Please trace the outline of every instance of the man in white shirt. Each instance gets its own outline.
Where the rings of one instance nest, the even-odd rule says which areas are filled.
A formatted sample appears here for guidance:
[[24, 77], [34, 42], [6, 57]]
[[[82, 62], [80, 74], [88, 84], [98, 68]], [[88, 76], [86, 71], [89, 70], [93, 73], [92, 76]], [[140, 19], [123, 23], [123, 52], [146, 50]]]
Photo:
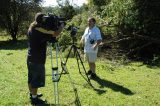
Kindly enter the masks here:
[[90, 69], [89, 70], [87, 74], [88, 74], [90, 78], [95, 78], [96, 76], [96, 66], [95, 62], [97, 57], [98, 49], [99, 44], [103, 41], [102, 40], [101, 34], [99, 29], [96, 25], [95, 26], [96, 22], [95, 18], [89, 18], [88, 21], [88, 27], [86, 28], [84, 33], [81, 39], [81, 44], [84, 44], [84, 52], [86, 56], [89, 66]]

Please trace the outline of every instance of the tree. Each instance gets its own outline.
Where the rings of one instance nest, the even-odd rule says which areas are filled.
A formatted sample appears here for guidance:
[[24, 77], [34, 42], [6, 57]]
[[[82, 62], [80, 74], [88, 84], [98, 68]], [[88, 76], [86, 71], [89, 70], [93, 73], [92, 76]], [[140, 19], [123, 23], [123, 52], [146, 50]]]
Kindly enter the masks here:
[[135, 58], [142, 59], [154, 59], [154, 56], [159, 55], [160, 47], [160, 35], [160, 29], [159, 31], [160, 26], [159, 22], [160, 18], [160, 13], [158, 12], [160, 9], [160, 4], [159, 0], [127, 0], [129, 1], [123, 0], [111, 0], [111, 4], [110, 2], [101, 13], [102, 16], [107, 16], [108, 20], [110, 17], [112, 20], [112, 24], [114, 24], [116, 29], [117, 34], [116, 35], [117, 39], [116, 44], [118, 41], [118, 47], [126, 51], [129, 57], [135, 59]]
[[16, 41], [17, 39], [17, 35], [19, 30], [19, 26], [26, 20], [28, 19], [30, 15], [29, 15], [31, 11], [32, 11], [38, 8], [38, 3], [39, 3], [43, 0], [1, 0], [0, 3], [0, 16], [2, 20], [1, 19], [1, 23], [0, 26], [5, 29], [7, 30], [7, 31], [11, 36], [13, 41]]
[[57, 0], [58, 4], [60, 8], [60, 12], [61, 16], [66, 18], [67, 19], [72, 19], [73, 16], [76, 15], [76, 12], [73, 6], [71, 5], [70, 4], [69, 0]]

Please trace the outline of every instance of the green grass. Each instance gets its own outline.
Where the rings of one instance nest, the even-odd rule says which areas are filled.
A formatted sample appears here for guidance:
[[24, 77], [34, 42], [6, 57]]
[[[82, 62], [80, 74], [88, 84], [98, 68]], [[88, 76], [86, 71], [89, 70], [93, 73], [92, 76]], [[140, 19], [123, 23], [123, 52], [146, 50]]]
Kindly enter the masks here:
[[[157, 66], [150, 66], [146, 65], [141, 62], [131, 62], [127, 64], [123, 64], [115, 61], [111, 61], [99, 58], [97, 62], [97, 73], [99, 77], [97, 80], [91, 80], [91, 82], [94, 88], [93, 88], [85, 81], [83, 77], [79, 74], [75, 58], [69, 58], [67, 63], [67, 67], [75, 87], [77, 88], [78, 98], [82, 106], [160, 106], [160, 68]], [[27, 80], [27, 68], [26, 64], [27, 48], [27, 44], [26, 40], [22, 40], [16, 44], [13, 44], [3, 38], [4, 39], [0, 39], [0, 106], [31, 106], [28, 93]], [[59, 82], [60, 106], [75, 106], [75, 100], [76, 98], [72, 87], [69, 79], [66, 75], [62, 75], [61, 79]], [[42, 98], [48, 101], [49, 105], [54, 106], [54, 83], [52, 82], [51, 71], [51, 65], [49, 56], [48, 55], [46, 65], [46, 86], [38, 91], [44, 94]], [[87, 70], [88, 68], [86, 61], [84, 64]], [[85, 73], [81, 70], [83, 75]]]

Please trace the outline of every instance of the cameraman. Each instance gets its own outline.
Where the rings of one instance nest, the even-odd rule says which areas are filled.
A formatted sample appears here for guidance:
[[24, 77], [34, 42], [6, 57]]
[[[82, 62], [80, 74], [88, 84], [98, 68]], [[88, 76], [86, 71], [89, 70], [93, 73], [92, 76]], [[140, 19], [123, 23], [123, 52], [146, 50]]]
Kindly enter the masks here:
[[84, 52], [86, 56], [89, 66], [90, 69], [89, 70], [87, 74], [88, 74], [90, 78], [96, 78], [96, 66], [95, 62], [97, 57], [98, 49], [99, 44], [103, 41], [102, 40], [101, 34], [99, 29], [96, 25], [95, 26], [96, 22], [95, 18], [89, 18], [88, 21], [88, 27], [86, 28], [84, 33], [81, 39], [81, 44], [85, 43], [84, 44]]
[[28, 76], [28, 87], [30, 92], [30, 96], [31, 104], [35, 104], [33, 105], [39, 104], [43, 104], [46, 102], [39, 98], [40, 96], [41, 98], [42, 94], [37, 94], [38, 90], [38, 88], [46, 86], [45, 85], [45, 65], [46, 55], [47, 41], [49, 41], [52, 39], [53, 42], [56, 38], [61, 32], [64, 26], [65, 25], [61, 25], [59, 29], [57, 31], [53, 31], [44, 29], [42, 24], [43, 22], [43, 18], [45, 15], [46, 14], [38, 13], [35, 16], [35, 21], [32, 23], [31, 24], [28, 30], [28, 54], [27, 58]]

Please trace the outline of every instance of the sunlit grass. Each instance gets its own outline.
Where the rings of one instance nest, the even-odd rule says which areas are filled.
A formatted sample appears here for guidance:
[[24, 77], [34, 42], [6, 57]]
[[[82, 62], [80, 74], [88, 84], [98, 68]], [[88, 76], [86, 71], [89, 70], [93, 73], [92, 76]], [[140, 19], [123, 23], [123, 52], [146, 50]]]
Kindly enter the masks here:
[[[103, 59], [103, 60], [98, 59], [97, 64], [97, 75], [100, 77], [96, 80], [90, 80], [94, 88], [91, 87], [83, 78], [79, 72], [75, 58], [69, 58], [67, 63], [67, 67], [71, 77], [72, 81], [73, 81], [78, 93], [78, 97], [82, 106], [160, 106], [160, 91], [159, 93], [160, 87], [160, 68], [155, 66], [156, 67], [149, 67], [141, 62], [131, 62], [125, 65], [120, 63]], [[26, 62], [27, 50], [26, 41], [15, 44], [3, 44], [3, 47], [0, 47], [0, 106], [31, 106], [28, 93], [27, 78], [27, 69]], [[61, 78], [59, 82], [59, 86], [60, 104], [62, 106], [75, 106], [75, 95], [71, 84], [69, 79], [65, 73]], [[46, 63], [46, 87], [39, 90], [45, 95], [42, 98], [47, 100], [50, 105], [54, 104], [54, 85], [52, 81], [50, 55], [48, 55]], [[83, 62], [87, 70], [88, 66], [87, 62]], [[85, 73], [81, 70], [83, 75]], [[0, 38], [0, 43], [2, 40]]]

